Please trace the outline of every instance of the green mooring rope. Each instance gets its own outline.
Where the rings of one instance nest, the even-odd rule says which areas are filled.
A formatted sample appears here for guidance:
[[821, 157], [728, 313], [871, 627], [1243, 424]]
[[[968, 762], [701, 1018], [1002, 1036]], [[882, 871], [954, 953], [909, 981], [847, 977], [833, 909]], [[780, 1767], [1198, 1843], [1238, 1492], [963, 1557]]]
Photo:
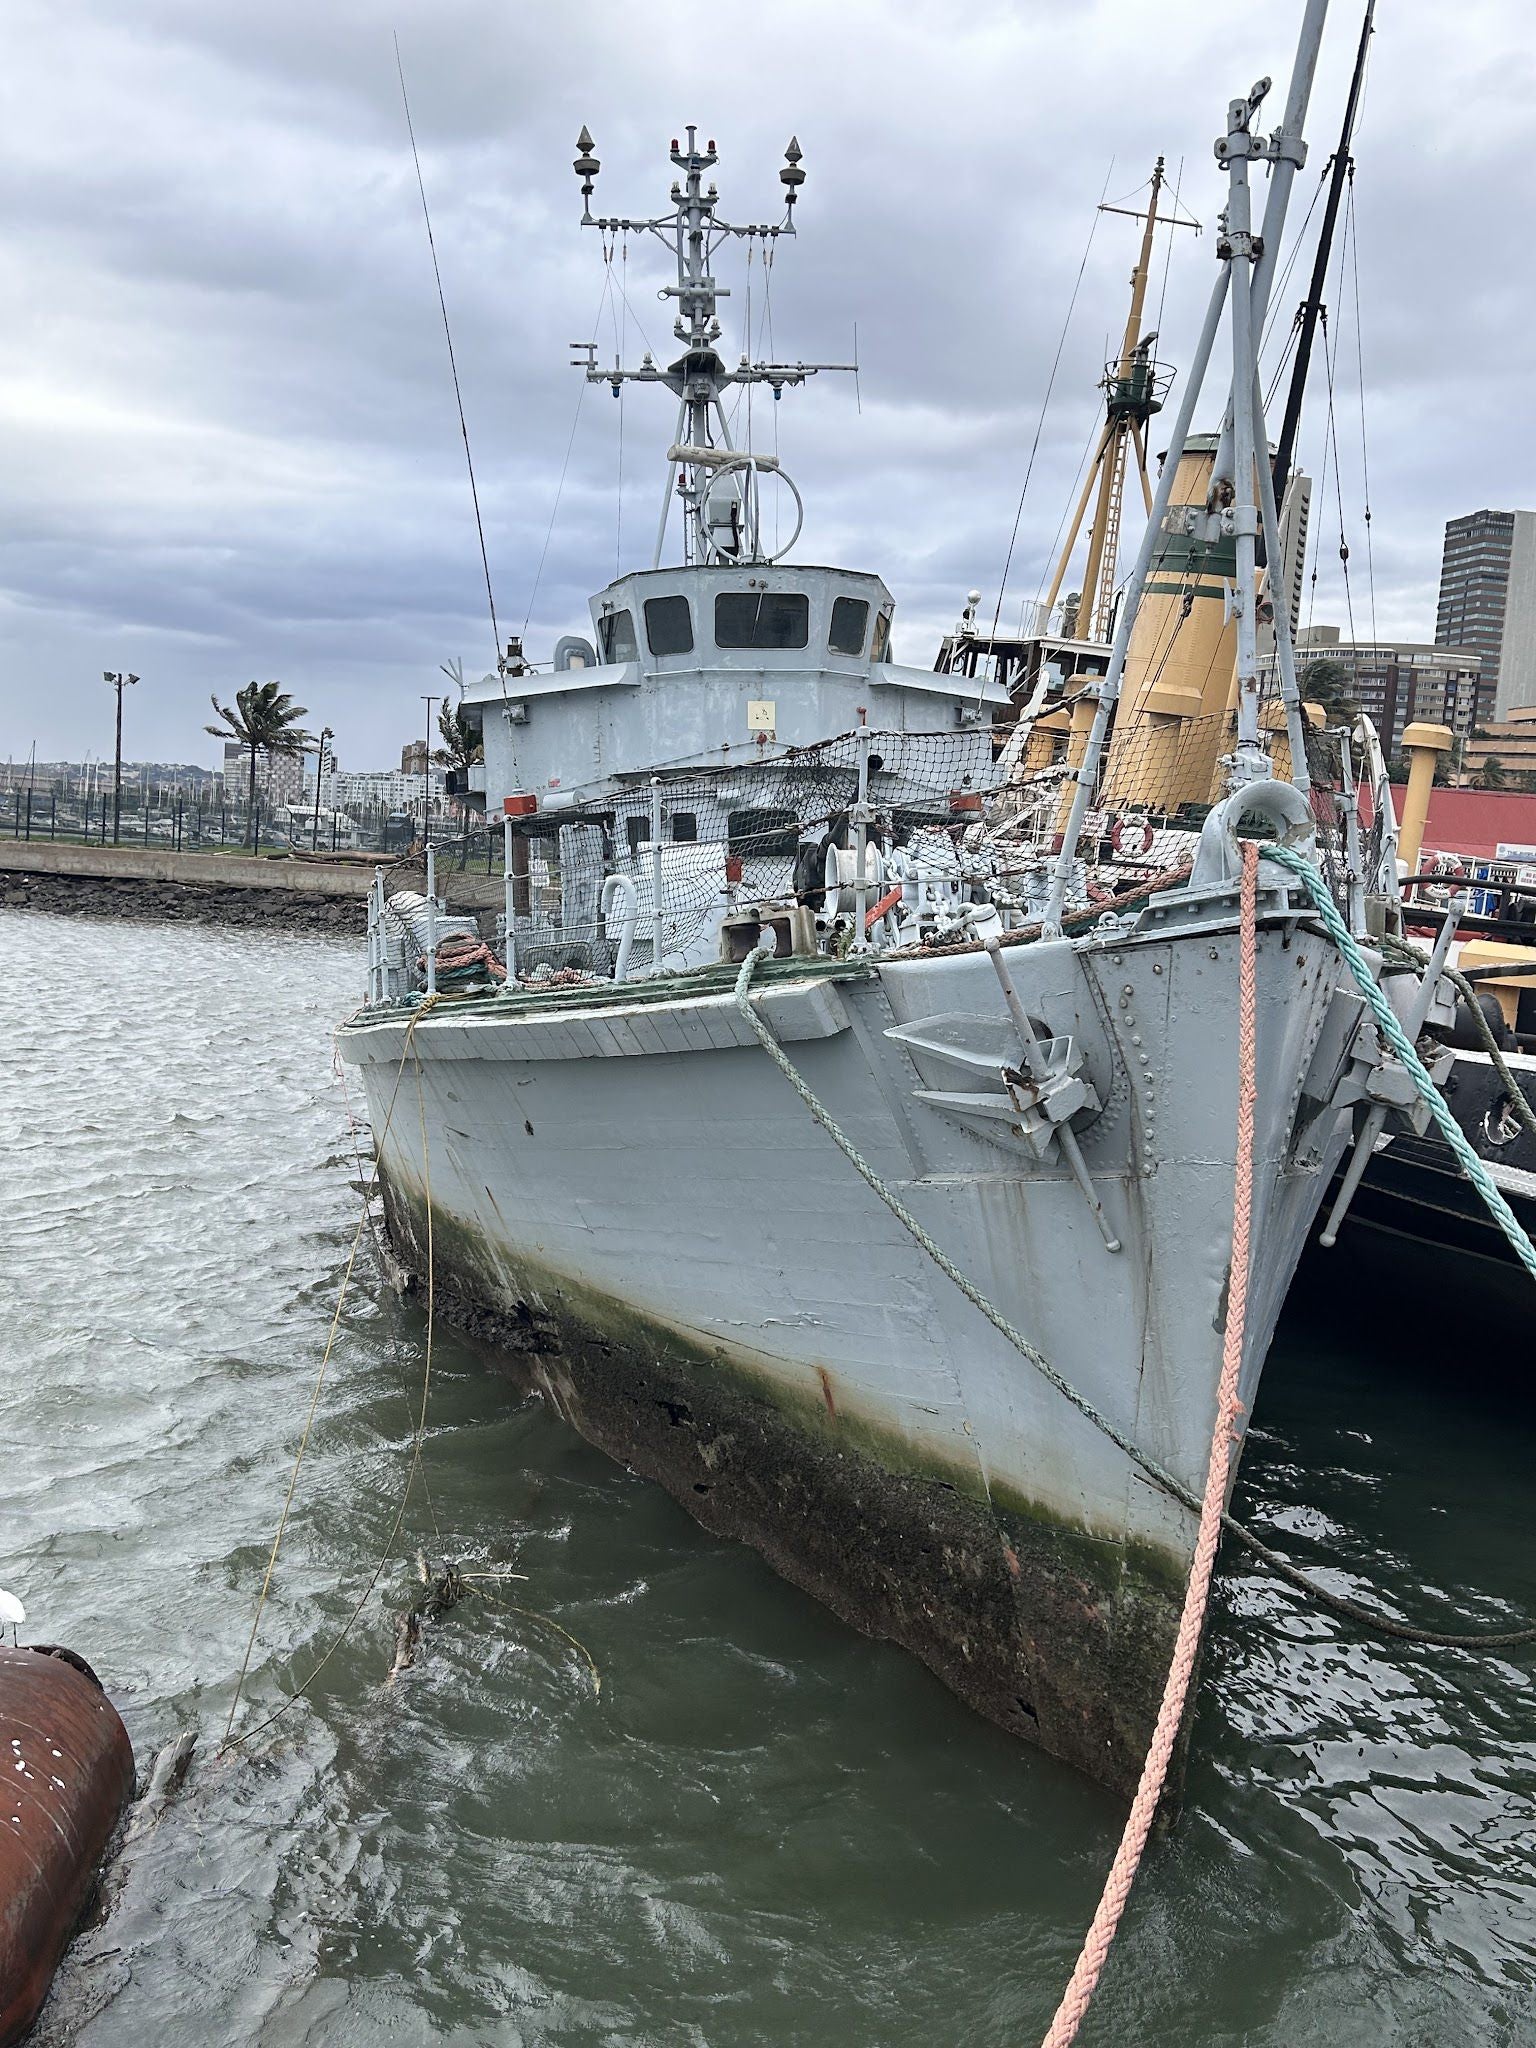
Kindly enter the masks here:
[[1275, 842], [1264, 847], [1264, 858], [1282, 865], [1298, 877], [1371, 1009], [1382, 1036], [1415, 1083], [1444, 1139], [1482, 1198], [1524, 1269], [1536, 1280], [1536, 1247], [1519, 1223], [1419, 1057], [1370, 968], [1361, 949], [1344, 922], [1319, 871], [1303, 857]]
[[[1201, 1504], [1196, 1494], [1149, 1456], [1081, 1394], [975, 1286], [878, 1175], [806, 1083], [750, 1000], [751, 977], [765, 955], [753, 950], [742, 963], [735, 984], [736, 1001], [757, 1039], [811, 1113], [874, 1193], [937, 1266], [1019, 1354], [1161, 1489], [1197, 1515]], [[1536, 1625], [1505, 1632], [1449, 1633], [1416, 1628], [1378, 1614], [1364, 1604], [1325, 1589], [1269, 1546], [1229, 1512], [1223, 1511], [1222, 1527], [1271, 1569], [1284, 1583], [1327, 1609], [1371, 1631], [1414, 1644], [1458, 1648], [1499, 1649], [1536, 1642]]]

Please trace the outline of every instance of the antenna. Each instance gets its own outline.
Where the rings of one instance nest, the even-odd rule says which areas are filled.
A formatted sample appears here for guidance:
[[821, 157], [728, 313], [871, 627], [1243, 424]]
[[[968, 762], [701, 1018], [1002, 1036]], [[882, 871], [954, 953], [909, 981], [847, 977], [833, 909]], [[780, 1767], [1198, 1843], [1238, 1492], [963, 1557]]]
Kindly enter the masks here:
[[400, 87], [444, 331], [453, 387], [460, 425], [486, 591], [496, 660], [501, 656], [501, 636], [497, 617], [483, 523], [449, 318], [409, 103], [398, 37], [396, 33], [394, 43]]
[[771, 561], [788, 549], [766, 554], [762, 544], [757, 477], [765, 472], [780, 475], [799, 505], [798, 494], [773, 458], [733, 448], [721, 401], [731, 385], [768, 384], [774, 397], [823, 370], [854, 370], [855, 364], [753, 362], [747, 353], [729, 370], [717, 349], [722, 333], [717, 302], [731, 294], [713, 275], [713, 256], [729, 238], [761, 241], [766, 255], [781, 235], [794, 236], [793, 211], [806, 175], [798, 138], [791, 136], [779, 175], [786, 211], [782, 221], [734, 224], [719, 216], [717, 186], [702, 179], [719, 159], [713, 138], [699, 146], [697, 124], [686, 125], [686, 144], [673, 137], [669, 156], [683, 177], [671, 184], [672, 211], [652, 218], [592, 216], [590, 200], [600, 165], [589, 129], [582, 127], [573, 164], [583, 196], [582, 226], [595, 226], [603, 237], [653, 234], [675, 253], [677, 280], [658, 295], [679, 305], [672, 330], [684, 353], [664, 368], [647, 355], [639, 369], [599, 368], [583, 343], [572, 346], [588, 382], [610, 384], [616, 394], [629, 381], [664, 384], [679, 401], [676, 436], [668, 452], [668, 474], [654, 562], [659, 564], [674, 479], [685, 513], [685, 561]]

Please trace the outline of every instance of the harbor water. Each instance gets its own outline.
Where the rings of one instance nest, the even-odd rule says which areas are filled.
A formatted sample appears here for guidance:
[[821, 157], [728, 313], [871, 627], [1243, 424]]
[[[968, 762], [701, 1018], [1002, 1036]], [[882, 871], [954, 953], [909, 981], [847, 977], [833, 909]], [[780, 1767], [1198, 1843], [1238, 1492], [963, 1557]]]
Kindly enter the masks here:
[[[33, 1639], [69, 1643], [94, 1664], [126, 1719], [140, 1760], [187, 1727], [202, 1743], [186, 1787], [126, 1866], [111, 1914], [71, 1951], [38, 2038], [88, 2047], [637, 2044], [650, 2048], [1034, 2043], [1056, 2003], [1113, 1852], [1123, 1812], [1105, 1792], [974, 1718], [908, 1657], [844, 1629], [743, 1549], [706, 1536], [664, 1494], [613, 1466], [497, 1373], [494, 1359], [439, 1323], [420, 1468], [394, 1544], [426, 1359], [423, 1309], [395, 1296], [363, 1235], [238, 1724], [273, 1713], [362, 1609], [310, 1692], [245, 1749], [216, 1754], [358, 1221], [358, 1157], [330, 1031], [361, 994], [361, 944], [194, 927], [70, 920], [6, 910], [6, 1086], [0, 1097], [0, 1581], [27, 1602]], [[1182, 1821], [1146, 1863], [1083, 2042], [1279, 2048], [1536, 2039], [1536, 1661], [1529, 1652], [1477, 1656], [1371, 1639], [1298, 1603], [1228, 1547], [1221, 1560]], [[1484, 1336], [1476, 1303], [1340, 1302], [1343, 1254], [1311, 1262], [1268, 1365], [1236, 1507], [1331, 1586], [1445, 1628], [1504, 1625], [1536, 1607], [1530, 1508], [1536, 1409], [1528, 1376]], [[396, 1617], [418, 1596], [417, 1551], [479, 1575], [392, 1685]]]

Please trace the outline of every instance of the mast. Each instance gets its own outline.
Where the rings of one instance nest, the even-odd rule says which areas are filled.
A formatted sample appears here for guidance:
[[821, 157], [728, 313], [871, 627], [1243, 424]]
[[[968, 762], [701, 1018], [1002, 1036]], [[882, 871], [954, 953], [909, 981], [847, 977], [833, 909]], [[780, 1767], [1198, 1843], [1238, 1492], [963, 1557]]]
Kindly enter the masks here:
[[[1238, 627], [1238, 744], [1230, 765], [1232, 787], [1269, 775], [1270, 764], [1259, 742], [1254, 571], [1256, 544], [1261, 526], [1273, 559], [1280, 554], [1268, 460], [1255, 467], [1253, 449], [1264, 428], [1256, 352], [1296, 168], [1306, 160], [1302, 134], [1329, 0], [1307, 0], [1281, 126], [1267, 137], [1253, 131], [1253, 116], [1269, 92], [1270, 79], [1262, 79], [1245, 98], [1229, 102], [1226, 131], [1215, 144], [1215, 155], [1229, 176], [1228, 199], [1217, 244], [1218, 271], [1148, 520], [1116, 626], [1111, 654], [1056, 862], [1044, 924], [1047, 932], [1058, 935], [1074, 856], [1098, 773], [1112, 711], [1119, 692], [1135, 614], [1169, 510], [1172, 488], [1226, 302], [1231, 299], [1233, 384], [1207, 504], [1178, 508], [1169, 526], [1205, 542], [1233, 538], [1237, 561], [1230, 602]], [[1276, 641], [1292, 751], [1293, 780], [1302, 781], [1305, 757], [1288, 622], [1282, 606], [1275, 614]], [[1247, 167], [1253, 159], [1269, 164], [1271, 177], [1261, 233], [1253, 232]]]
[[[671, 140], [671, 161], [684, 175], [670, 186], [671, 212], [651, 218], [593, 217], [589, 202], [600, 166], [588, 128], [582, 127], [573, 164], [584, 199], [583, 226], [595, 226], [603, 237], [649, 233], [673, 247], [677, 279], [659, 294], [679, 303], [673, 331], [684, 351], [673, 364], [659, 368], [647, 350], [638, 369], [597, 366], [594, 343], [571, 344], [589, 383], [608, 383], [617, 398], [625, 381], [661, 384], [679, 399], [677, 435], [667, 454], [668, 472], [653, 565], [659, 565], [674, 484], [684, 506], [684, 560], [690, 563], [771, 561], [762, 549], [757, 480], [763, 472], [782, 474], [775, 459], [732, 447], [721, 399], [731, 386], [767, 384], [778, 401], [785, 386], [796, 386], [820, 371], [854, 369], [856, 365], [755, 362], [745, 352], [730, 370], [716, 348], [722, 334], [717, 302], [731, 293], [713, 276], [713, 255], [730, 238], [761, 241], [765, 257], [781, 236], [794, 236], [793, 211], [805, 174], [798, 140], [791, 136], [779, 174], [785, 197], [785, 217], [777, 223], [732, 224], [719, 215], [717, 185], [702, 180], [719, 159], [713, 138], [699, 148], [696, 123], [686, 125], [686, 146]], [[799, 504], [793, 484], [783, 479]]]
[[1274, 493], [1282, 498], [1288, 482], [1316, 329], [1323, 311], [1326, 276], [1339, 206], [1346, 181], [1353, 172], [1351, 145], [1373, 24], [1375, 0], [1367, 0], [1359, 45], [1349, 90], [1338, 148], [1330, 167], [1330, 180], [1307, 297], [1297, 311], [1295, 324], [1298, 330], [1297, 350], [1272, 469]]
[[[1119, 358], [1106, 365], [1101, 387], [1106, 394], [1106, 420], [1040, 614], [1048, 622], [1080, 539], [1089, 499], [1097, 483], [1097, 501], [1088, 533], [1087, 555], [1076, 627], [1077, 637], [1107, 640], [1112, 626], [1121, 512], [1127, 464], [1133, 457], [1146, 511], [1152, 508], [1146, 470], [1146, 424], [1160, 408], [1172, 378], [1151, 356], [1156, 334], [1142, 335], [1141, 330], [1155, 231], [1160, 222], [1158, 200], [1165, 181], [1164, 158], [1156, 158], [1146, 210], [1104, 205], [1098, 211], [1144, 220], [1139, 256], [1131, 277], [1131, 300]], [[1200, 227], [1198, 223], [1169, 216], [1163, 225]]]

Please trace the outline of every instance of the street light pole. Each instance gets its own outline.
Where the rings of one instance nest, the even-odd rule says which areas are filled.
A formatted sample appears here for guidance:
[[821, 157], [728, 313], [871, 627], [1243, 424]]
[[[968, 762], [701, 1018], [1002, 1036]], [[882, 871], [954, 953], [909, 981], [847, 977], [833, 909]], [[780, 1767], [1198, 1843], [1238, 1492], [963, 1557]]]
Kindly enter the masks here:
[[426, 735], [423, 765], [423, 843], [427, 843], [429, 836], [430, 789], [430, 769], [432, 730], [432, 705], [439, 701], [446, 701], [446, 697], [439, 694], [422, 693], [426, 708]]
[[113, 842], [116, 846], [120, 839], [123, 691], [126, 686], [136, 684], [139, 679], [136, 675], [119, 672], [103, 672], [103, 680], [116, 689], [116, 713], [113, 818]]
[[312, 851], [317, 850], [321, 796], [321, 783], [323, 775], [326, 743], [334, 734], [330, 727], [323, 727], [319, 738], [316, 781], [316, 793], [312, 834]]

